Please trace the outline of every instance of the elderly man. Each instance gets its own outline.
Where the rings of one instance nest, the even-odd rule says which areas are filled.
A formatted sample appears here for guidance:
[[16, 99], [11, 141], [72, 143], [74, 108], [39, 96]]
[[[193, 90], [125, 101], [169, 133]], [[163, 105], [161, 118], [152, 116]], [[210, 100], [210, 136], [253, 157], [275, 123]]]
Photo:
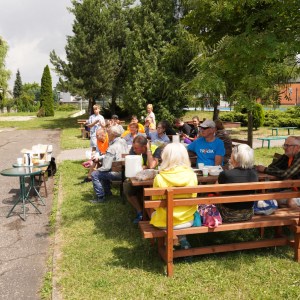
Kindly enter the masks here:
[[[158, 165], [158, 160], [161, 154], [161, 149], [155, 145], [151, 145], [149, 141], [143, 136], [137, 136], [133, 141], [132, 147], [129, 154], [132, 155], [142, 155], [142, 165], [143, 169], [155, 169]], [[137, 216], [133, 223], [137, 223], [143, 220], [142, 205], [142, 201], [143, 186], [132, 186], [129, 180], [127, 180], [124, 189], [124, 193], [128, 200], [134, 207], [137, 211]]]
[[[261, 165], [255, 167], [259, 172], [263, 172], [267, 174], [273, 175], [283, 180], [290, 179], [300, 179], [300, 137], [296, 136], [289, 136], [285, 141], [283, 148], [285, 152], [279, 159], [267, 167]], [[277, 200], [279, 207], [283, 207], [298, 208], [300, 205], [300, 198], [292, 198], [286, 199]]]
[[170, 143], [170, 141], [168, 137], [165, 133], [165, 128], [166, 130], [165, 124], [161, 123], [160, 122], [157, 126], [157, 131], [151, 132], [150, 132], [149, 128], [150, 122], [147, 118], [145, 125], [145, 131], [147, 136], [150, 137], [151, 137], [151, 142], [154, 143], [157, 141], [168, 143]]
[[174, 119], [174, 124], [178, 129], [179, 134], [185, 134], [189, 136], [190, 134], [191, 128], [188, 124], [184, 123], [181, 119], [177, 118]]
[[121, 172], [112, 172], [112, 162], [122, 160], [122, 154], [128, 154], [128, 147], [126, 141], [121, 138], [121, 133], [119, 128], [115, 126], [111, 126], [107, 133], [110, 145], [106, 151], [106, 154], [103, 160], [102, 166], [96, 171], [91, 174], [91, 178], [93, 183], [94, 190], [96, 194], [96, 199], [89, 201], [92, 203], [102, 203], [106, 202], [105, 196], [111, 196], [112, 194], [110, 190], [111, 183], [110, 180], [120, 180], [121, 176]]
[[225, 150], [223, 141], [216, 137], [215, 136], [215, 123], [211, 120], [206, 120], [200, 125], [202, 137], [197, 139], [186, 147], [188, 150], [196, 153], [197, 157], [197, 163], [204, 163], [204, 165], [213, 166], [223, 165], [223, 159], [225, 154]]
[[79, 183], [81, 184], [92, 181], [91, 176], [92, 173], [97, 166], [100, 161], [103, 160], [104, 156], [106, 153], [106, 151], [109, 146], [108, 136], [105, 130], [106, 129], [98, 129], [96, 133], [97, 142], [96, 146], [96, 150], [94, 156], [91, 158], [93, 158], [93, 162], [91, 166], [90, 167], [88, 177], [86, 178], [81, 182]]

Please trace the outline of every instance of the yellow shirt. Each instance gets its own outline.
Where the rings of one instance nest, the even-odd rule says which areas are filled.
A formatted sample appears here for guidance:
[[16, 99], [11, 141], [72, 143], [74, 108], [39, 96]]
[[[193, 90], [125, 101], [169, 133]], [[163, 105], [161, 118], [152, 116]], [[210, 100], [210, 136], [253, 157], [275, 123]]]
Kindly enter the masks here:
[[[144, 126], [142, 124], [138, 123], [139, 129], [138, 130], [139, 132], [144, 134], [145, 133]], [[129, 128], [129, 124], [128, 126], [127, 129], [128, 130], [124, 132], [124, 133], [122, 137], [126, 135], [128, 132], [129, 133], [130, 132]], [[126, 132], [127, 132], [126, 134], [125, 133]]]
[[[154, 180], [153, 187], [170, 187], [175, 186], [179, 187], [188, 186], [197, 186], [198, 182], [196, 174], [190, 169], [178, 166], [173, 169], [166, 171], [162, 171], [156, 176]], [[173, 225], [177, 225], [182, 224], [189, 222], [194, 219], [194, 214], [199, 206], [193, 205], [191, 206], [183, 206], [173, 207]], [[161, 207], [159, 208], [155, 208], [156, 212], [151, 219], [150, 224], [152, 224], [156, 227], [166, 227], [166, 215], [167, 207]], [[197, 197], [196, 193], [191, 194], [186, 194], [174, 195], [174, 198], [186, 198]], [[152, 196], [152, 200], [162, 199], [166, 199], [166, 196]]]

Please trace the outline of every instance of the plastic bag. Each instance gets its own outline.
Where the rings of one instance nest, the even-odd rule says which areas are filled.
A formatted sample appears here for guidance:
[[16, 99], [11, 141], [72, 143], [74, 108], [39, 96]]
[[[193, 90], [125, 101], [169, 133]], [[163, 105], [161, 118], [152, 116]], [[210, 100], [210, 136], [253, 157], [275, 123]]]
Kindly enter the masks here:
[[136, 174], [136, 179], [139, 181], [144, 181], [149, 180], [155, 178], [155, 176], [159, 173], [158, 170], [150, 169], [146, 169], [141, 171]]

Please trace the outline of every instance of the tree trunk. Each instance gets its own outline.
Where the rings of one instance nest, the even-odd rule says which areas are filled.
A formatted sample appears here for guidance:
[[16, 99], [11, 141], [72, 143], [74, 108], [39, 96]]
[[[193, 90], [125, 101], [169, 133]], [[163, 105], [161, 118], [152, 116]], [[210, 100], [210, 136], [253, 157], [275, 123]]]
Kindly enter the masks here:
[[89, 99], [88, 114], [88, 119], [93, 113], [93, 107], [96, 103], [94, 99], [92, 98]]
[[219, 101], [215, 100], [213, 100], [214, 111], [213, 116], [213, 120], [219, 120], [219, 111], [220, 113]]
[[251, 149], [253, 146], [253, 126], [252, 111], [249, 111], [248, 109], [248, 140], [250, 144]]
[[112, 96], [111, 111], [111, 115], [114, 115], [115, 114], [116, 100], [116, 94], [114, 90], [112, 92]]

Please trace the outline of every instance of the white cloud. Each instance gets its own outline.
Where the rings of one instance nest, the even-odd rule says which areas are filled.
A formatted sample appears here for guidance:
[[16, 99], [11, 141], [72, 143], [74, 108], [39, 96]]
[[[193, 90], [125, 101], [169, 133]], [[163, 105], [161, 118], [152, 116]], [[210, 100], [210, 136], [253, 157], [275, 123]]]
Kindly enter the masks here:
[[[7, 68], [12, 71], [12, 76], [9, 84], [12, 89], [18, 68], [21, 74], [22, 82], [36, 82], [40, 83], [44, 67], [48, 64], [51, 69], [52, 67], [49, 57], [50, 52], [54, 49], [59, 56], [64, 59], [65, 55], [66, 35], [72, 35], [72, 25], [74, 18], [73, 14], [69, 13], [66, 8], [71, 6], [70, 0], [9, 0], [0, 0], [1, 13], [0, 24], [0, 34], [10, 47], [6, 62]], [[54, 72], [51, 72], [53, 86], [55, 86], [58, 79]]]

